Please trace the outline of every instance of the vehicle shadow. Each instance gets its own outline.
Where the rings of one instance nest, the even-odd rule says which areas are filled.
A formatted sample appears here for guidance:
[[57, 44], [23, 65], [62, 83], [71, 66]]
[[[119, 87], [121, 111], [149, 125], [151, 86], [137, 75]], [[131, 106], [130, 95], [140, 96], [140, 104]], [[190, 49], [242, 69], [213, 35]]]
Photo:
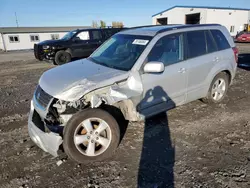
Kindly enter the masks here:
[[[167, 112], [163, 113], [148, 119], [146, 119], [145, 124], [141, 155], [138, 172], [137, 187], [140, 188], [149, 188], [174, 187], [174, 173], [175, 153], [175, 149], [172, 145], [171, 138], [168, 121]], [[164, 90], [159, 86], [147, 91], [146, 95], [142, 100], [140, 104], [144, 103], [149, 103], [155, 99], [160, 99], [158, 103], [162, 102], [164, 103], [167, 101], [168, 97]]]
[[242, 69], [249, 71], [250, 71], [250, 54], [248, 53], [241, 53], [243, 54], [239, 54], [239, 57], [238, 66], [241, 70]]

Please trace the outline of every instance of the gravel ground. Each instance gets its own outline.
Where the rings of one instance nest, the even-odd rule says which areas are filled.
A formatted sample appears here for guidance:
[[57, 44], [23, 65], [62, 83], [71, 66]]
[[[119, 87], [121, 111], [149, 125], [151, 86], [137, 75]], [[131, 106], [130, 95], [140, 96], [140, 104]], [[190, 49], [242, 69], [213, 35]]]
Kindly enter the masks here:
[[[0, 98], [1, 102], [0, 107], [0, 187], [12, 188], [17, 187], [88, 187], [96, 188], [101, 187], [147, 187], [153, 188], [162, 187], [205, 187], [209, 188], [216, 187], [245, 188], [250, 186], [249, 162], [250, 158], [250, 138], [249, 134], [250, 124], [250, 71], [239, 68], [236, 78], [224, 102], [217, 105], [210, 106], [198, 101], [193, 102], [170, 111], [166, 114], [155, 117], [143, 123], [130, 123], [121, 144], [114, 157], [104, 162], [91, 163], [84, 165], [79, 165], [67, 159], [64, 155], [54, 158], [37, 147], [30, 139], [27, 132], [27, 119], [29, 110], [30, 100], [40, 75], [45, 71], [53, 67], [52, 65], [34, 60], [29, 56], [12, 53], [8, 54], [0, 53]], [[241, 62], [250, 64], [250, 44], [238, 44], [241, 52]]]
[[30, 60], [34, 60], [34, 54], [32, 50], [28, 50], [24, 51], [14, 51], [6, 52], [0, 51], [0, 64], [1, 62], [12, 61], [17, 61]]

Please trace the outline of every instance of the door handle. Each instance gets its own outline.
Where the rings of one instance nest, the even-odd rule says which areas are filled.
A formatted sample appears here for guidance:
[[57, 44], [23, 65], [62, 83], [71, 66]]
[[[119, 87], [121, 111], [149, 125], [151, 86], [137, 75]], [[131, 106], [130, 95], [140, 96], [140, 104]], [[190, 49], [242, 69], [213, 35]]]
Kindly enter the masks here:
[[215, 57], [213, 61], [215, 62], [219, 62], [220, 58], [219, 57]]
[[177, 72], [181, 73], [185, 73], [186, 71], [186, 69], [184, 68], [179, 68], [181, 69]]

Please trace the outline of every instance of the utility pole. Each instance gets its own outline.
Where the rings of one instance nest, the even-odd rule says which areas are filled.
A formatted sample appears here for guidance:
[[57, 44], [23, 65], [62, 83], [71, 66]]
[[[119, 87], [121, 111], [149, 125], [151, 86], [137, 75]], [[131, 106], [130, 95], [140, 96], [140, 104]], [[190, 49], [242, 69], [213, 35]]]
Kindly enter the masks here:
[[17, 27], [19, 27], [17, 16], [16, 11], [15, 13], [16, 23]]

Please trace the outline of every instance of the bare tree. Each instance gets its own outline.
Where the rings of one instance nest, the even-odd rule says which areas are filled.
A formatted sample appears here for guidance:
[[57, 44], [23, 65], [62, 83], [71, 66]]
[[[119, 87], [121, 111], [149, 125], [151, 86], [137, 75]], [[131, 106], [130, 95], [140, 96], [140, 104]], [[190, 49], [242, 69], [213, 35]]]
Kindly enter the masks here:
[[113, 21], [112, 23], [112, 27], [117, 28], [123, 28], [124, 26], [123, 22], [119, 22]]
[[99, 26], [97, 22], [98, 21], [92, 21], [92, 27], [94, 28], [98, 28]]
[[106, 28], [106, 22], [102, 20], [100, 20], [100, 27], [102, 28]]

